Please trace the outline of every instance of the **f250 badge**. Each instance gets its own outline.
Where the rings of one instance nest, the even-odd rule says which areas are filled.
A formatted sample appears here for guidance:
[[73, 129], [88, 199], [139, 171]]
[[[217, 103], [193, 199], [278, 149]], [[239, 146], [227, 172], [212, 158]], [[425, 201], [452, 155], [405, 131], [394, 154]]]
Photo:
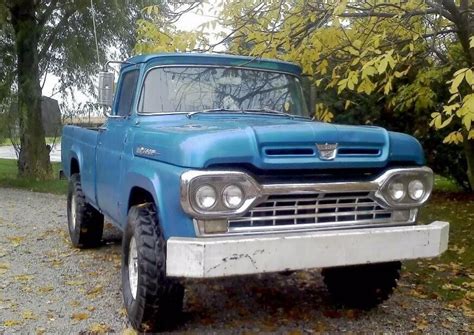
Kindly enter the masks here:
[[336, 157], [337, 151], [338, 143], [328, 144], [329, 143], [321, 144], [316, 143], [316, 146], [319, 152], [319, 158], [322, 160], [332, 160]]
[[138, 155], [149, 156], [154, 156], [158, 154], [156, 150], [154, 149], [148, 148], [141, 146], [140, 146], [135, 149], [135, 153]]

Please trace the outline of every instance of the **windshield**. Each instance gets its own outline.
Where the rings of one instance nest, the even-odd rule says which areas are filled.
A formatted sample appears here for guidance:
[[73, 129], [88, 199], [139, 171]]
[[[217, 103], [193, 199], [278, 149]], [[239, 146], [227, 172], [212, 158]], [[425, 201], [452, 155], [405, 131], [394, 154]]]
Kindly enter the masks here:
[[201, 67], [191, 66], [187, 67], [176, 67], [156, 68], [151, 70], [146, 77], [142, 90], [139, 106], [139, 113], [153, 113], [194, 112], [205, 110], [266, 111], [277, 111], [299, 116], [308, 116], [299, 79], [295, 76], [284, 73], [250, 69], [237, 68]]

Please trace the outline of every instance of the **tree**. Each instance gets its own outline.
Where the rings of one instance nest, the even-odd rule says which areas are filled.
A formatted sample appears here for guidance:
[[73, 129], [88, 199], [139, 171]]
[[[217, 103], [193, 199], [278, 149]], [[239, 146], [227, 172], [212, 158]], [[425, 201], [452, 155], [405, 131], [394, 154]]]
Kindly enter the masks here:
[[170, 5], [166, 7], [160, 6], [149, 6], [143, 9], [147, 16], [137, 21], [137, 42], [135, 46], [134, 51], [139, 54], [148, 53], [194, 51], [209, 44], [204, 33], [199, 31], [193, 32], [184, 31], [177, 29], [174, 23], [184, 14], [197, 8], [202, 2], [197, 0], [192, 0], [185, 3], [180, 1], [174, 6]]
[[[90, 75], [97, 71], [100, 63], [105, 63], [108, 50], [113, 50], [115, 54], [127, 55], [135, 43], [135, 35], [130, 33], [133, 29], [136, 21], [141, 15], [141, 9], [154, 1], [137, 1], [115, 0], [99, 1], [81, 0], [69, 1], [47, 0], [0, 0], [0, 62], [2, 70], [0, 74], [0, 105], [5, 104], [5, 99], [14, 95], [18, 101], [18, 115], [20, 134], [19, 174], [26, 177], [46, 179], [51, 177], [52, 171], [49, 159], [49, 153], [45, 145], [44, 132], [41, 121], [41, 108], [42, 78], [44, 83], [45, 77], [52, 74], [58, 77], [58, 91], [63, 92], [74, 87], [78, 89], [91, 91], [93, 87]], [[91, 2], [94, 5], [98, 43], [95, 44]]]
[[[334, 90], [346, 99], [344, 103], [346, 109], [355, 107], [359, 96], [380, 96], [380, 101], [393, 112], [427, 111], [431, 116], [430, 125], [438, 130], [451, 129], [445, 138], [446, 143], [462, 144], [467, 164], [467, 175], [472, 188], [474, 184], [474, 130], [472, 126], [474, 119], [474, 2], [470, 0], [403, 0], [335, 1], [273, 0], [269, 1], [253, 0], [238, 1], [224, 0], [221, 5], [223, 9], [217, 22], [231, 31], [220, 42], [227, 44], [232, 53], [247, 54], [259, 57], [269, 57], [292, 61], [301, 64], [305, 73], [312, 76], [314, 84], [324, 90]], [[331, 106], [319, 104], [316, 108], [322, 118], [331, 119]]]

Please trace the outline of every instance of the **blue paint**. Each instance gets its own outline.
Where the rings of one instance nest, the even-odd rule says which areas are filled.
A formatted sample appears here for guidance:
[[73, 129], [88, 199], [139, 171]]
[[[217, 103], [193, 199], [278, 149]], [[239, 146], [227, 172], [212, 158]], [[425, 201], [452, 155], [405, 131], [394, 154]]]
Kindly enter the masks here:
[[[357, 168], [383, 168], [389, 165], [425, 165], [423, 150], [418, 141], [409, 135], [391, 132], [378, 127], [338, 125], [316, 122], [301, 118], [290, 118], [278, 115], [242, 114], [219, 113], [197, 114], [189, 118], [184, 114], [140, 115], [136, 112], [141, 87], [147, 70], [154, 66], [188, 64], [222, 66], [243, 66], [258, 69], [287, 72], [298, 76], [301, 72], [299, 67], [290, 63], [271, 60], [257, 60], [247, 57], [223, 55], [185, 54], [163, 54], [132, 57], [122, 68], [118, 86], [120, 95], [120, 85], [124, 73], [133, 69], [139, 69], [138, 88], [135, 92], [130, 116], [122, 119], [108, 119], [100, 131], [72, 126], [64, 127], [62, 138], [62, 161], [64, 172], [70, 177], [72, 160], [76, 160], [80, 168], [82, 186], [88, 201], [108, 216], [121, 229], [125, 227], [131, 190], [135, 187], [140, 187], [152, 195], [159, 210], [159, 216], [166, 238], [173, 236], [195, 236], [193, 221], [181, 210], [179, 185], [181, 173], [193, 169], [204, 169], [223, 164], [245, 164], [269, 171], [294, 169], [307, 170], [348, 169]], [[377, 154], [339, 155], [332, 161], [321, 160], [315, 148], [315, 143], [338, 143], [340, 149], [371, 151]], [[273, 156], [267, 153], [295, 149], [303, 149], [307, 154], [302, 155], [292, 154]], [[140, 147], [156, 150], [152, 155], [136, 151]], [[114, 100], [113, 113], [117, 112], [118, 99]]]

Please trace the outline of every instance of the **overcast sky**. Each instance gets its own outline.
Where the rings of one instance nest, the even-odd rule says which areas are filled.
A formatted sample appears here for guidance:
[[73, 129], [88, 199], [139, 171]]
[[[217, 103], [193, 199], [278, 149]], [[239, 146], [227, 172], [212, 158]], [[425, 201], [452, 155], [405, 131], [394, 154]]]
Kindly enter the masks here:
[[[176, 22], [176, 26], [179, 30], [190, 31], [196, 30], [199, 26], [205, 23], [214, 19], [214, 11], [213, 4], [218, 2], [215, 0], [210, 0], [209, 3], [204, 4], [202, 8], [203, 14], [200, 13], [196, 10], [189, 12], [185, 14]], [[58, 79], [53, 76], [49, 75], [46, 80], [45, 85], [43, 89], [43, 95], [48, 97], [52, 95], [55, 90], [55, 86]], [[78, 91], [75, 91], [75, 98], [77, 103], [84, 103], [92, 100], [93, 98]], [[213, 31], [211, 27], [207, 32], [210, 34], [211, 43], [215, 41], [213, 41], [214, 34], [223, 29], [220, 27], [216, 27]], [[62, 101], [60, 94], [57, 94], [51, 97], [58, 100], [60, 104]]]

